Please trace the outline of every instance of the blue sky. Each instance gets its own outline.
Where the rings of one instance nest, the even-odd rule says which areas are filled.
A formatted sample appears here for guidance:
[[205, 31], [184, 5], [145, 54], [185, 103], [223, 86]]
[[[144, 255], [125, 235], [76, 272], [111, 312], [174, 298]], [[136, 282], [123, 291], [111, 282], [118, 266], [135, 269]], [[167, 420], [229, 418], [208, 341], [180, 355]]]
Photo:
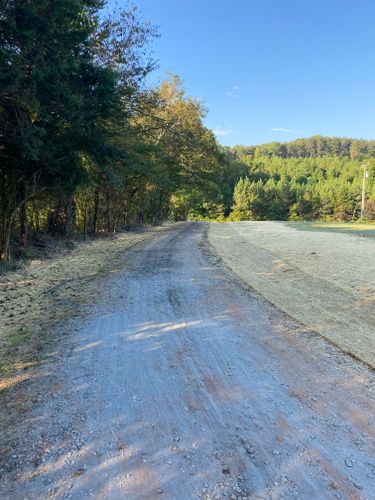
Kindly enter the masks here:
[[161, 38], [152, 43], [154, 54], [159, 63], [159, 68], [152, 77], [153, 81], [164, 77], [169, 70], [183, 78], [188, 94], [200, 98], [209, 109], [204, 123], [215, 131], [220, 142], [228, 145], [243, 144], [248, 145], [276, 140], [285, 141], [317, 134], [365, 138], [375, 138], [375, 0], [135, 0], [147, 19], [160, 27]]

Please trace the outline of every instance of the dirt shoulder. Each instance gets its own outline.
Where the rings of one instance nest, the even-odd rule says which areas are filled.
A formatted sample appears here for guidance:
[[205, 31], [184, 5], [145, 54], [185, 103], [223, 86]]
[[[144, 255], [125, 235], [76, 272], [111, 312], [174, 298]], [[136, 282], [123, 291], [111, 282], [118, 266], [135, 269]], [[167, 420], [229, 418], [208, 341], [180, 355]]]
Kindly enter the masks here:
[[364, 238], [359, 235], [320, 230], [299, 230], [299, 226], [281, 222], [243, 222], [238, 223], [210, 224], [209, 239], [223, 260], [237, 275], [272, 303], [295, 319], [316, 331], [344, 350], [375, 368], [375, 316], [374, 312], [375, 296], [375, 238]]
[[41, 260], [33, 260], [21, 270], [10, 272], [0, 277], [0, 392], [8, 389], [20, 382], [33, 376], [31, 367], [38, 365], [41, 359], [56, 352], [56, 342], [73, 329], [78, 319], [86, 316], [89, 305], [105, 299], [102, 285], [108, 276], [112, 276], [126, 267], [126, 259], [125, 250], [158, 234], [169, 229], [172, 225], [162, 225], [124, 232], [110, 238], [102, 238], [76, 244], [74, 249], [67, 249], [58, 256]]

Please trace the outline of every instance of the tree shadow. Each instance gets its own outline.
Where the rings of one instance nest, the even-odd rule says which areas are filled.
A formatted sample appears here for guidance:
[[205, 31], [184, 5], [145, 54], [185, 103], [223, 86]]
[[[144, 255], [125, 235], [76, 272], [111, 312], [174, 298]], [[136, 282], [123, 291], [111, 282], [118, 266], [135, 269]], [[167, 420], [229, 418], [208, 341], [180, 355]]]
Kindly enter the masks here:
[[[344, 366], [341, 373], [312, 345], [306, 350], [305, 339], [287, 338], [290, 332], [276, 334], [270, 322], [241, 317], [241, 305], [219, 309], [207, 320], [194, 313], [174, 321], [135, 321], [127, 315], [109, 314], [89, 321], [79, 335], [68, 359], [58, 367], [50, 380], [46, 379], [46, 391], [52, 391], [31, 414], [21, 433], [33, 444], [32, 450], [25, 450], [25, 461], [5, 475], [8, 498], [40, 498], [175, 498], [208, 498], [245, 498], [323, 498], [334, 498], [337, 492], [347, 498], [359, 498], [357, 485], [370, 492], [371, 482], [365, 479], [375, 452], [368, 442], [357, 446], [374, 423], [373, 413], [365, 424], [362, 407], [369, 401], [363, 393], [355, 403], [348, 401], [348, 394], [357, 394], [362, 382], [352, 376], [351, 368]], [[356, 464], [349, 477], [344, 459], [348, 456]], [[363, 367], [363, 374], [369, 384], [374, 382], [374, 377]]]

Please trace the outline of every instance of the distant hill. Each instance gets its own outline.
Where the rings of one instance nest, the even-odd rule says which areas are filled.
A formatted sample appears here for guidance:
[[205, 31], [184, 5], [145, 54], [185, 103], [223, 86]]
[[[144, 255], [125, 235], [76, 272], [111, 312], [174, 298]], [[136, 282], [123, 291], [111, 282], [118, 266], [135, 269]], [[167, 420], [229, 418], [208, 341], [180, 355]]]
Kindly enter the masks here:
[[355, 139], [315, 136], [310, 138], [281, 143], [275, 142], [254, 146], [238, 146], [226, 149], [229, 162], [226, 186], [228, 191], [233, 193], [231, 197], [226, 196], [226, 214], [233, 220], [265, 220], [269, 219], [288, 220], [350, 220], [358, 218], [360, 214], [364, 159], [374, 157], [371, 161], [366, 162], [365, 218], [375, 221], [375, 140], [369, 141]]
[[289, 158], [317, 158], [325, 156], [335, 156], [339, 158], [344, 158], [357, 159], [363, 156], [368, 156], [375, 157], [375, 140], [366, 140], [346, 138], [318, 136], [313, 136], [309, 138], [303, 138], [288, 142], [272, 142], [254, 146], [244, 146], [240, 145], [227, 149], [231, 156], [239, 160], [244, 156], [249, 156], [253, 157], [258, 156]]

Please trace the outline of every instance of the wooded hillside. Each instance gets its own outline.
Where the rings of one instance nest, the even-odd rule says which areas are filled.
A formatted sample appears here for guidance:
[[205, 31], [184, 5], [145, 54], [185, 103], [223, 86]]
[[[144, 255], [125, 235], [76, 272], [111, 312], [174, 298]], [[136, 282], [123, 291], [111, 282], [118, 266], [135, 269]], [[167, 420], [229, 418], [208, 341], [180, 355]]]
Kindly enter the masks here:
[[375, 219], [375, 172], [373, 156], [375, 155], [375, 141], [335, 138], [317, 136], [306, 139], [300, 139], [287, 143], [273, 143], [250, 147], [238, 146], [234, 148], [227, 148], [227, 153], [232, 163], [241, 173], [234, 190], [230, 217], [235, 220], [263, 220], [267, 219], [292, 220], [330, 219], [345, 220], [355, 219], [359, 217], [364, 167], [366, 172], [366, 186], [365, 193], [366, 203], [365, 218]]
[[340, 158], [346, 158], [357, 159], [367, 155], [368, 156], [375, 157], [375, 140], [370, 141], [364, 140], [334, 137], [313, 136], [309, 138], [303, 138], [288, 142], [281, 143], [279, 142], [266, 143], [258, 146], [237, 146], [230, 149], [231, 153], [238, 159], [249, 157], [261, 156], [287, 158], [317, 158], [325, 156], [334, 156]]

